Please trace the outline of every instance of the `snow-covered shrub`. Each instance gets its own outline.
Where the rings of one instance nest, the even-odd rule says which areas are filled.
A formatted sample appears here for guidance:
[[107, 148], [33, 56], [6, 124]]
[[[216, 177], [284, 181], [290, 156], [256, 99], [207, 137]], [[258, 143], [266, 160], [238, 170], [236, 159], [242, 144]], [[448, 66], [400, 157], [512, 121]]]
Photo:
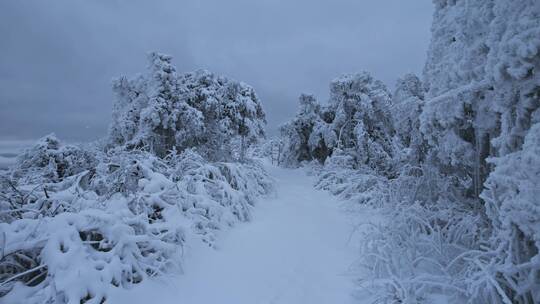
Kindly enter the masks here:
[[467, 211], [441, 207], [441, 205], [423, 206], [418, 203], [413, 204], [393, 202], [393, 208], [384, 208], [384, 222], [369, 224], [362, 231], [362, 245], [359, 259], [356, 266], [359, 274], [359, 283], [361, 287], [371, 291], [374, 301], [389, 303], [433, 303], [435, 295], [446, 298], [449, 303], [465, 303], [473, 286], [467, 271], [470, 258], [475, 258], [478, 253], [469, 249], [476, 244], [484, 232], [481, 218]]
[[[30, 149], [20, 159], [13, 172], [4, 173], [0, 181], [0, 297], [8, 303], [49, 303], [103, 303], [112, 287], [126, 288], [147, 278], [181, 268], [184, 247], [187, 241], [199, 239], [213, 246], [217, 232], [237, 222], [249, 220], [254, 200], [272, 190], [272, 182], [259, 163], [249, 161], [241, 164], [220, 162], [210, 163], [191, 149], [179, 154], [170, 154], [164, 159], [146, 151], [134, 150], [112, 150], [107, 153], [85, 152], [92, 155], [97, 164], [90, 168], [73, 171], [73, 175], [62, 175], [62, 179], [35, 179], [13, 174], [30, 159], [35, 160], [41, 159], [42, 149]], [[34, 166], [32, 173], [41, 176], [49, 167]], [[64, 145], [57, 142], [46, 149], [55, 151]]]
[[59, 141], [53, 133], [38, 140], [36, 144], [19, 155], [14, 169], [12, 173], [15, 178], [20, 179], [31, 179], [25, 182], [46, 182], [50, 181], [54, 182], [62, 180], [65, 177], [74, 175], [95, 166], [97, 162], [94, 153], [85, 150], [78, 146], [64, 144]]
[[264, 137], [265, 116], [260, 101], [252, 87], [242, 82], [237, 82], [204, 70], [179, 75], [172, 63], [172, 57], [157, 53], [149, 53], [149, 73], [129, 79], [123, 76], [113, 82], [113, 89], [116, 94], [113, 113], [113, 120], [109, 134], [109, 147], [120, 146], [129, 149], [142, 148], [163, 157], [173, 150], [180, 152], [188, 148], [195, 148], [207, 158], [214, 160], [233, 160], [233, 150], [239, 141], [240, 158], [244, 157], [245, 152], [249, 145]]
[[182, 204], [182, 209], [193, 215], [194, 227], [204, 236], [203, 240], [212, 245], [215, 238], [214, 231], [232, 225], [238, 221], [246, 221], [251, 218], [250, 211], [254, 203], [254, 199], [271, 191], [273, 182], [258, 162], [250, 161], [242, 164], [221, 162], [209, 164], [200, 156], [191, 150], [187, 150], [180, 155], [172, 156], [169, 161], [171, 165], [169, 170], [171, 180], [175, 182], [179, 191], [185, 194]]
[[388, 179], [368, 168], [357, 169], [355, 157], [340, 150], [335, 150], [332, 156], [328, 158], [323, 167], [319, 170], [315, 188], [326, 190], [342, 199], [357, 203], [375, 206], [379, 206], [386, 200]]
[[248, 150], [249, 155], [253, 158], [264, 159], [264, 158], [268, 159], [277, 158], [278, 156], [277, 154], [281, 152], [279, 149], [283, 149], [283, 144], [279, 137], [273, 137], [261, 142], [257, 145], [252, 146], [250, 150]]
[[[6, 297], [8, 302], [23, 299], [29, 303], [43, 303], [51, 301], [58, 303], [101, 303], [111, 286], [119, 286], [126, 287], [143, 279], [160, 273], [174, 265], [179, 266], [178, 248], [183, 244], [184, 234], [183, 227], [152, 222], [150, 212], [133, 212], [129, 207], [135, 198], [117, 193], [111, 197], [101, 196], [90, 188], [90, 182], [96, 172], [89, 170], [66, 178], [62, 181], [55, 183], [18, 185], [27, 198], [18, 205], [2, 210], [3, 213], [16, 213], [17, 217], [11, 221], [0, 223], [0, 231], [3, 236], [3, 247], [0, 264], [2, 270], [2, 295], [11, 291]], [[32, 191], [38, 186], [43, 187], [44, 191]], [[150, 210], [152, 202], [146, 202]]]
[[373, 301], [408, 303], [433, 303], [436, 296], [452, 303], [466, 302], [474, 292], [470, 274], [475, 271], [472, 259], [484, 254], [480, 247], [489, 234], [489, 225], [486, 218], [475, 209], [475, 200], [464, 197], [461, 192], [457, 191], [447, 177], [429, 166], [416, 166], [404, 165], [396, 178], [386, 181], [384, 190], [385, 196], [374, 196], [379, 202], [374, 204], [384, 220], [373, 223], [368, 222], [362, 232], [362, 250], [357, 263], [360, 287], [370, 290]]
[[[57, 303], [101, 303], [112, 286], [120, 286], [125, 288], [150, 276], [154, 276], [174, 267], [180, 267], [180, 258], [179, 251], [184, 242], [184, 229], [158, 223], [152, 223], [143, 217], [130, 213], [125, 199], [119, 199], [107, 207], [86, 209], [76, 212], [64, 212], [51, 217], [18, 220], [9, 224], [0, 224], [5, 237], [5, 245], [0, 268], [4, 268], [11, 264], [11, 256], [21, 261], [17, 265], [25, 266], [12, 273], [3, 272], [3, 288], [13, 288], [13, 299], [25, 299], [26, 303], [44, 303], [50, 301]], [[24, 263], [28, 256], [33, 257], [31, 265]], [[22, 293], [25, 297], [16, 296]], [[84, 202], [92, 204], [96, 202]]]

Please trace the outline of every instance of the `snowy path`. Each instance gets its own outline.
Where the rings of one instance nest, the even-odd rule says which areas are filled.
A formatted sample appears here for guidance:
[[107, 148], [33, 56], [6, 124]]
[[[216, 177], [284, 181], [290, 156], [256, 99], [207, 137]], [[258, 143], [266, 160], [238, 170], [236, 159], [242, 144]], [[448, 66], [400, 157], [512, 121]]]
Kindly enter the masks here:
[[130, 303], [243, 304], [319, 304], [342, 304], [353, 303], [350, 294], [353, 288], [350, 278], [346, 274], [349, 266], [355, 258], [355, 252], [348, 240], [351, 230], [351, 226], [344, 212], [339, 210], [339, 203], [327, 193], [313, 189], [312, 178], [306, 176], [304, 171], [273, 168], [267, 168], [276, 179], [277, 194], [275, 198], [270, 198], [259, 201], [252, 222], [240, 224], [221, 236], [218, 251], [203, 247], [190, 249], [191, 255], [186, 258], [185, 274], [171, 279], [144, 283], [129, 291], [119, 291], [110, 299], [112, 303]]

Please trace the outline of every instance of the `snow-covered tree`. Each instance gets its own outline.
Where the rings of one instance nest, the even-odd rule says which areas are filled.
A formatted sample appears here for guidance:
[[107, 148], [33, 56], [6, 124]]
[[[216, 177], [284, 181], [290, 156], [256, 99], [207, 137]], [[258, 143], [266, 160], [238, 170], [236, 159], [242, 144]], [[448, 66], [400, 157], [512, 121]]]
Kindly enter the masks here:
[[138, 75], [132, 79], [128, 79], [127, 77], [123, 77], [113, 80], [112, 89], [116, 96], [115, 102], [113, 103], [112, 120], [109, 131], [109, 141], [111, 145], [116, 146], [122, 145], [131, 146], [136, 146], [138, 143], [136, 136], [138, 136], [141, 110], [148, 105], [148, 97], [146, 94], [146, 87], [147, 83], [142, 75]]
[[383, 83], [375, 79], [367, 72], [356, 74], [348, 74], [335, 79], [330, 85], [330, 98], [328, 106], [321, 106], [312, 95], [301, 94], [299, 110], [295, 118], [281, 127], [281, 133], [285, 143], [285, 150], [284, 155], [286, 164], [297, 164], [303, 161], [317, 160], [323, 164], [336, 148], [353, 156], [358, 167], [364, 166], [388, 175], [392, 174], [392, 166], [393, 147], [392, 138], [394, 133], [390, 111], [391, 96], [386, 87]]
[[313, 95], [303, 94], [299, 98], [299, 107], [296, 116], [290, 121], [280, 127], [281, 136], [284, 142], [284, 150], [283, 154], [284, 160], [284, 164], [290, 166], [295, 166], [304, 161], [316, 160], [323, 162], [331, 153], [331, 149], [336, 141], [336, 136], [332, 126], [322, 119], [322, 111], [324, 111]]
[[141, 128], [144, 130], [142, 135], [150, 145], [150, 149], [160, 156], [164, 156], [168, 152], [174, 148], [181, 150], [197, 143], [204, 129], [202, 113], [189, 105], [182, 97], [183, 88], [179, 85], [175, 67], [171, 65], [172, 57], [156, 53], [149, 54], [150, 68], [150, 76], [148, 88], [149, 102], [147, 106], [141, 112]]
[[198, 143], [204, 130], [202, 113], [187, 104], [181, 95], [185, 91], [179, 84], [175, 67], [171, 65], [172, 57], [157, 53], [150, 53], [148, 57], [149, 61], [149, 74], [142, 76], [138, 76], [130, 80], [124, 77], [114, 81], [113, 88], [117, 96], [117, 101], [114, 105], [113, 120], [110, 131], [110, 140], [113, 145], [125, 145], [129, 148], [140, 148], [145, 147], [160, 156], [164, 156], [174, 148], [181, 150]]
[[197, 149], [212, 159], [229, 159], [236, 150], [241, 158], [248, 146], [256, 142], [265, 136], [265, 114], [259, 99], [253, 88], [242, 82], [237, 82], [201, 69], [193, 73], [188, 73], [181, 76], [179, 81], [185, 89], [183, 96], [188, 104], [202, 113], [205, 130]]
[[380, 81], [374, 79], [367, 71], [356, 74], [347, 74], [333, 80], [330, 86], [330, 107], [334, 113], [332, 124], [338, 135], [338, 147], [342, 149], [351, 149], [355, 151], [358, 164], [366, 166], [389, 175], [392, 169], [393, 144], [392, 146], [393, 129], [390, 111], [391, 95], [385, 85]]
[[[433, 35], [424, 74], [427, 91], [421, 121], [421, 129], [430, 145], [430, 164], [447, 177], [450, 189], [474, 200], [471, 210], [487, 221], [482, 228], [489, 231], [490, 239], [483, 237], [473, 249], [485, 251], [484, 255], [476, 258], [467, 269], [471, 283], [470, 295], [473, 300], [500, 303], [535, 303], [539, 300], [537, 275], [540, 271], [537, 253], [540, 248], [531, 227], [537, 227], [540, 218], [533, 206], [539, 204], [530, 195], [537, 187], [535, 173], [540, 165], [535, 161], [538, 127], [533, 127], [540, 122], [540, 20], [540, 7], [535, 0], [515, 1], [501, 0], [465, 1], [439, 1], [434, 1], [436, 9], [432, 29]], [[453, 202], [447, 207], [457, 209], [465, 206]], [[451, 184], [452, 179], [460, 181]]]
[[486, 180], [486, 188], [482, 193], [482, 198], [487, 202], [486, 210], [494, 229], [492, 240], [494, 248], [492, 267], [493, 275], [500, 278], [511, 299], [517, 303], [536, 303], [540, 301], [540, 282], [537, 277], [540, 272], [540, 213], [539, 203], [540, 191], [540, 121], [532, 126], [526, 137], [521, 150], [490, 160], [496, 167]]
[[240, 142], [239, 154], [243, 154], [248, 146], [264, 136], [265, 115], [260, 102], [252, 87], [205, 71], [200, 71], [179, 75], [171, 62], [170, 56], [152, 52], [149, 56], [149, 73], [129, 79], [122, 77], [114, 82], [113, 86], [117, 99], [114, 105], [113, 120], [110, 130], [110, 146], [124, 146], [129, 149], [142, 148], [152, 151], [161, 157], [173, 150], [180, 151], [195, 147], [208, 158], [216, 160], [231, 159], [237, 141]]
[[483, 184], [491, 169], [485, 160], [489, 156], [509, 153], [519, 149], [530, 127], [534, 113], [540, 106], [537, 96], [539, 77], [535, 72], [540, 65], [539, 54], [539, 36], [538, 5], [533, 1], [464, 1], [435, 1], [436, 7], [433, 26], [433, 36], [424, 73], [425, 83], [428, 88], [422, 121], [422, 130], [430, 144], [438, 148], [433, 154], [440, 169], [449, 174], [460, 175], [465, 189], [471, 196], [478, 197]]
[[396, 88], [392, 97], [392, 118], [397, 144], [395, 157], [401, 155], [402, 160], [413, 165], [417, 165], [424, 161], [427, 148], [427, 144], [424, 139], [420, 131], [420, 115], [422, 111], [424, 95], [424, 89], [421, 82], [417, 76], [413, 74], [407, 74], [397, 80]]

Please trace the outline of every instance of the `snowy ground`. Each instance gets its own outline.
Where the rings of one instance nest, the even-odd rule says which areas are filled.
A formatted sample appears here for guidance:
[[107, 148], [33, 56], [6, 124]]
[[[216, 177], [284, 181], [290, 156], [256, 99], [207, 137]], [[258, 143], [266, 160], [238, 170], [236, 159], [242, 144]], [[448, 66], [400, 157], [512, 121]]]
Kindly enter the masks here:
[[350, 242], [349, 238], [353, 229], [349, 218], [340, 208], [341, 204], [327, 193], [313, 189], [313, 180], [302, 171], [273, 168], [267, 168], [276, 180], [276, 196], [259, 201], [252, 221], [237, 226], [222, 235], [217, 250], [196, 245], [187, 250], [186, 267], [182, 275], [145, 282], [131, 290], [116, 290], [109, 303], [160, 303], [211, 304], [215, 303], [248, 304], [265, 304], [334, 303], [345, 304], [354, 302], [352, 297], [353, 283], [348, 269], [357, 256], [355, 246], [357, 242]]

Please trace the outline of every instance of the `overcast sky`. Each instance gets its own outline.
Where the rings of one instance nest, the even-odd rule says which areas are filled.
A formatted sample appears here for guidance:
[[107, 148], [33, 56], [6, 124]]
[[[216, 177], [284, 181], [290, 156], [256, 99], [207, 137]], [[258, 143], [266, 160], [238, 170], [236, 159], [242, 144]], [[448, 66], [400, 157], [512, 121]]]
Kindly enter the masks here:
[[0, 0], [0, 139], [33, 139], [52, 132], [67, 140], [91, 140], [105, 135], [110, 119], [112, 97], [110, 82], [113, 77], [142, 72], [146, 66], [146, 53], [155, 50], [173, 55], [179, 72], [202, 68], [246, 82], [255, 88], [267, 113], [269, 133], [295, 113], [298, 95], [302, 92], [315, 93], [321, 101], [327, 101], [329, 81], [343, 73], [368, 70], [392, 88], [397, 77], [408, 72], [421, 73], [429, 41], [433, 7], [430, 0], [405, 1], [401, 0], [180, 0], [151, 1], [146, 0]]

